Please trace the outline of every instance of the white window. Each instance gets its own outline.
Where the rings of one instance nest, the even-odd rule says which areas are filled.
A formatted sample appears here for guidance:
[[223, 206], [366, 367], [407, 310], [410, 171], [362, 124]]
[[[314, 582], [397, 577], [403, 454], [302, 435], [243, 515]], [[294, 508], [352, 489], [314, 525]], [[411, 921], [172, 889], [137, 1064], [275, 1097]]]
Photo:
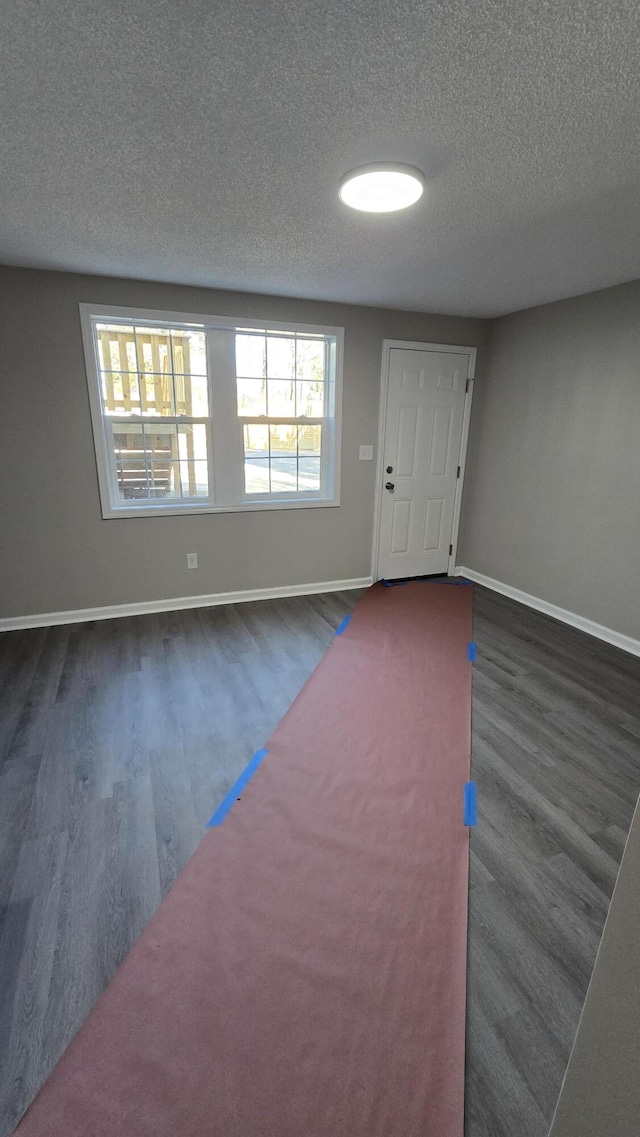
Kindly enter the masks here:
[[339, 447], [343, 329], [317, 326], [282, 324], [80, 305], [103, 517], [338, 505], [339, 501]]

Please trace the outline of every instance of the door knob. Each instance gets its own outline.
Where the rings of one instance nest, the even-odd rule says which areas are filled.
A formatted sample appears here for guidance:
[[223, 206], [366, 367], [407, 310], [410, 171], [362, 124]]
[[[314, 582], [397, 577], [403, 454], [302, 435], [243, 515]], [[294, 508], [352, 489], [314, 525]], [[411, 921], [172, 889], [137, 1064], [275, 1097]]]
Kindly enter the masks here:
[[390, 482], [385, 482], [385, 487], [389, 492], [393, 492], [395, 488], [394, 483]]

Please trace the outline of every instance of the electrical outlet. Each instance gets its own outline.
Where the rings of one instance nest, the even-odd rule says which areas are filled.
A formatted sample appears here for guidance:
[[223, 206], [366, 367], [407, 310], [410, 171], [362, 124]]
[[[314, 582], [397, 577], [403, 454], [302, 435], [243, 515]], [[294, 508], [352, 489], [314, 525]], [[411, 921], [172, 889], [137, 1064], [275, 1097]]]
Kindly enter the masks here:
[[198, 558], [197, 553], [187, 553], [186, 556], [188, 569], [198, 569]]
[[359, 461], [369, 461], [373, 460], [373, 445], [361, 445], [359, 448]]

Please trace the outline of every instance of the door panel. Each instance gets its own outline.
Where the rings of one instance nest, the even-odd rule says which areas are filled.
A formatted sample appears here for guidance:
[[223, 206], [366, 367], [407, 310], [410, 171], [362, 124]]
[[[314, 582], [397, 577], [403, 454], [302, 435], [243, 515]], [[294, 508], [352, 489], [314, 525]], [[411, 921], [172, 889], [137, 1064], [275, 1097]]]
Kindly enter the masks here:
[[432, 498], [427, 501], [426, 512], [425, 534], [424, 538], [423, 551], [428, 552], [437, 551], [440, 546], [442, 529], [443, 511], [445, 502], [443, 498]]
[[399, 411], [398, 426], [397, 459], [397, 467], [396, 472], [398, 476], [411, 477], [415, 475], [415, 461], [420, 409], [415, 407], [401, 407]]
[[392, 503], [391, 555], [405, 554], [409, 552], [411, 524], [412, 501], [398, 500]]
[[382, 475], [395, 488], [382, 490], [378, 576], [391, 578], [446, 572], [453, 521], [457, 476], [464, 416], [466, 381], [469, 373], [470, 355], [462, 352], [440, 352], [436, 350], [392, 347], [389, 353], [389, 374], [383, 468], [392, 467], [392, 473]]
[[436, 406], [434, 410], [432, 430], [430, 445], [430, 459], [429, 472], [430, 476], [446, 476], [449, 463], [453, 422], [453, 409], [449, 407]]

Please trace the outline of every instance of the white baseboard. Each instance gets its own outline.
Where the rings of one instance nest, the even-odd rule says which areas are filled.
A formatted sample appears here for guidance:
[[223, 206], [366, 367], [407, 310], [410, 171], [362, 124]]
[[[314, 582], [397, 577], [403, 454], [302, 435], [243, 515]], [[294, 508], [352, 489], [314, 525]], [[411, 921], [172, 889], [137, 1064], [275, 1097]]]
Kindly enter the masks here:
[[154, 613], [278, 598], [308, 595], [365, 588], [372, 584], [371, 576], [344, 580], [339, 580], [185, 597], [176, 597], [160, 600], [64, 611], [34, 615], [0, 618], [0, 632], [131, 616]]
[[455, 575], [465, 577], [479, 584], [554, 618], [636, 656], [640, 656], [640, 641], [595, 622], [488, 576], [463, 566], [457, 566], [454, 571]]

